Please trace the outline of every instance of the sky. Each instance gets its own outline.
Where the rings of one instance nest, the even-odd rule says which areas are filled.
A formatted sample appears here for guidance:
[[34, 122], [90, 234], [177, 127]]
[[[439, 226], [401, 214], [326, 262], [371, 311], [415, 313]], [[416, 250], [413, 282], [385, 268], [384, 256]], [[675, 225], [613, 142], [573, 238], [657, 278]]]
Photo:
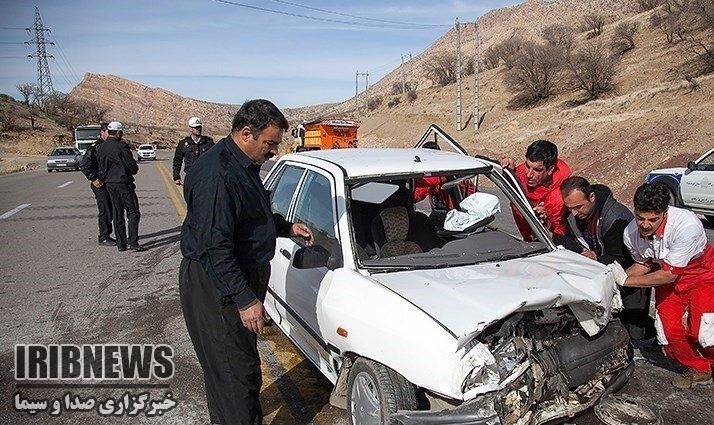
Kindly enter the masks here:
[[[355, 72], [368, 72], [370, 85], [398, 66], [402, 55], [419, 54], [453, 26], [456, 18], [461, 22], [471, 22], [491, 9], [518, 4], [518, 0], [469, 1], [464, 0], [154, 0], [0, 0], [0, 92], [22, 100], [16, 85], [37, 82], [37, 61], [26, 56], [35, 53], [34, 45], [24, 45], [35, 36], [23, 29], [34, 25], [36, 5], [44, 25], [52, 31], [45, 38], [56, 45], [46, 45], [52, 82], [55, 90], [67, 93], [88, 73], [119, 76], [151, 87], [160, 87], [182, 96], [212, 102], [237, 104], [253, 98], [268, 98], [281, 107], [295, 107], [347, 100], [355, 94]], [[364, 77], [360, 77], [359, 90], [364, 90]]]

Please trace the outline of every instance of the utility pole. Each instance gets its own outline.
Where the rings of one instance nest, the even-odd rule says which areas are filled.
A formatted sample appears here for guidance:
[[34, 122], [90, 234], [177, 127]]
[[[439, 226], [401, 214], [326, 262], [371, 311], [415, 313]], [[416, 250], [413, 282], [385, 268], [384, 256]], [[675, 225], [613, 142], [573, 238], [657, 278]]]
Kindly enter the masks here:
[[[356, 75], [356, 95], [357, 97], [358, 87], [358, 77], [360, 76], [364, 76], [365, 78], [365, 88], [363, 94], [364, 92], [365, 102], [365, 116], [367, 115], [368, 111], [368, 101], [367, 90], [369, 86], [368, 85], [368, 77], [369, 73], [368, 72], [362, 73], [357, 72]], [[356, 105], [355, 109], [358, 111], [359, 109]], [[356, 97], [355, 100], [357, 101]]]
[[37, 58], [37, 85], [38, 91], [37, 98], [41, 105], [44, 102], [45, 98], [54, 92], [49, 68], [47, 58], [55, 58], [51, 55], [47, 55], [45, 47], [46, 44], [54, 45], [54, 42], [45, 42], [45, 32], [51, 32], [50, 29], [44, 28], [40, 15], [38, 6], [35, 9], [35, 21], [32, 28], [25, 28], [31, 35], [33, 31], [35, 36], [32, 40], [25, 42], [26, 45], [35, 44], [36, 50], [34, 55], [28, 55], [28, 58]]
[[355, 99], [358, 95], [358, 79], [359, 75], [360, 75], [358, 71], [356, 71], [355, 78]]
[[462, 117], [461, 104], [461, 51], [460, 46], [461, 42], [460, 37], [460, 25], [457, 17], [456, 22], [456, 44], [457, 42], [456, 50], [456, 87], [457, 91], [456, 112], [456, 130], [461, 132], [462, 128], [461, 121]]
[[415, 91], [416, 88], [413, 79], [413, 68], [412, 55], [410, 51], [409, 56], [409, 71], [410, 75], [409, 80], [409, 91]]
[[406, 78], [405, 76], [404, 61], [405, 55], [401, 55], [401, 61], [400, 72], [402, 83], [402, 89], [401, 93], [404, 94], [406, 90], [405, 91], [406, 81], [405, 83]]
[[480, 43], [477, 20], [474, 24], [475, 51], [474, 58], [474, 108], [473, 113], [474, 127], [474, 131], [478, 132], [480, 123], [479, 100], [479, 75], [480, 53]]

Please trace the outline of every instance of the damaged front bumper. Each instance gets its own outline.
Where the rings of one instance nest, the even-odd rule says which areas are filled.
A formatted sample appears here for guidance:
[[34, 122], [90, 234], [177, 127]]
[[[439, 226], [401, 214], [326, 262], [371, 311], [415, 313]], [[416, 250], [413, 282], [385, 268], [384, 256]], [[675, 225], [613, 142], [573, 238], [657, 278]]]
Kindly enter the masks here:
[[531, 354], [531, 366], [518, 378], [501, 390], [482, 395], [453, 408], [437, 411], [401, 411], [391, 415], [396, 422], [405, 425], [430, 424], [472, 425], [521, 424], [539, 424], [563, 417], [571, 417], [593, 406], [603, 395], [616, 392], [624, 386], [634, 372], [633, 351], [626, 331], [618, 320], [611, 322], [605, 330], [594, 338], [578, 335], [563, 339], [553, 345]]

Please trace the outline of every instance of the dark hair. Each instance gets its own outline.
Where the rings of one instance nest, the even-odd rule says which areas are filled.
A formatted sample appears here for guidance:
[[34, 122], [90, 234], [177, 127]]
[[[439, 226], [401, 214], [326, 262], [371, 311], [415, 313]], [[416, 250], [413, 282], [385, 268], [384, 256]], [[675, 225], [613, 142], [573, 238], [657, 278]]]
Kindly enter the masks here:
[[289, 126], [288, 121], [279, 109], [270, 101], [263, 99], [254, 99], [244, 103], [234, 116], [232, 124], [232, 131], [238, 130], [248, 125], [254, 138], [257, 138], [261, 132], [271, 124], [273, 124], [284, 130], [288, 130]]
[[569, 195], [572, 191], [577, 190], [581, 191], [588, 198], [593, 192], [592, 186], [590, 184], [584, 177], [578, 176], [571, 176], [562, 182], [560, 189], [562, 195], [565, 196]]
[[668, 210], [670, 199], [670, 192], [667, 186], [661, 183], [645, 183], [638, 187], [635, 193], [633, 201], [635, 211], [644, 212], [651, 212], [662, 213]]
[[525, 156], [529, 161], [536, 162], [543, 162], [547, 169], [555, 165], [558, 158], [558, 150], [555, 144], [546, 140], [536, 140], [528, 146]]
[[420, 147], [426, 149], [431, 149], [438, 150], [440, 149], [436, 141], [427, 141]]
[[107, 131], [108, 129], [108, 124], [107, 122], [103, 122], [101, 123], [100, 124], [100, 131]]

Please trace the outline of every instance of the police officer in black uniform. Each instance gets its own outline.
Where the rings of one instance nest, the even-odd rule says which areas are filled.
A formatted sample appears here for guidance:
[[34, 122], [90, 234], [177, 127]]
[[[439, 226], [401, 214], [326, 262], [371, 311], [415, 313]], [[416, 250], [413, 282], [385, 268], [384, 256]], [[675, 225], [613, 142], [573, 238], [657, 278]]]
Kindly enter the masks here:
[[181, 250], [184, 257], [180, 266], [179, 281], [180, 297], [187, 328], [203, 371], [210, 422], [226, 425], [262, 425], [262, 413], [259, 399], [261, 376], [257, 337], [265, 324], [265, 312], [263, 306], [270, 274], [270, 261], [274, 254], [277, 236], [302, 238], [308, 244], [312, 244], [313, 234], [305, 224], [288, 222], [281, 216], [271, 212], [269, 193], [263, 186], [258, 174], [261, 165], [277, 153], [288, 123], [276, 106], [267, 100], [253, 100], [244, 103], [234, 118], [231, 133], [197, 161], [196, 168], [187, 175], [185, 190], [187, 213], [181, 232]]
[[190, 131], [190, 135], [179, 141], [175, 151], [173, 162], [173, 178], [176, 185], [182, 185], [183, 183], [180, 174], [182, 163], [184, 163], [184, 173], [188, 172], [195, 160], [214, 145], [213, 139], [207, 136], [202, 136], [202, 120], [198, 117], [193, 117], [189, 119], [188, 124]]
[[[138, 230], [140, 215], [138, 200], [135, 191], [134, 176], [138, 171], [138, 166], [128, 145], [122, 141], [123, 133], [123, 126], [120, 122], [114, 121], [108, 124], [109, 138], [97, 148], [100, 179], [107, 188], [113, 207], [113, 217], [116, 241], [116, 245], [119, 251], [130, 249], [134, 251], [145, 251], [146, 249], [138, 243]], [[124, 216], [124, 210], [127, 214], [128, 224], [128, 239]]]
[[99, 232], [98, 241], [99, 245], [108, 246], [116, 246], [116, 241], [110, 236], [112, 232], [112, 220], [113, 210], [110, 197], [108, 191], [99, 178], [99, 171], [96, 150], [108, 137], [107, 123], [102, 123], [100, 127], [100, 136], [85, 152], [81, 165], [81, 170], [90, 182], [90, 187], [94, 194], [98, 209], [98, 222]]

